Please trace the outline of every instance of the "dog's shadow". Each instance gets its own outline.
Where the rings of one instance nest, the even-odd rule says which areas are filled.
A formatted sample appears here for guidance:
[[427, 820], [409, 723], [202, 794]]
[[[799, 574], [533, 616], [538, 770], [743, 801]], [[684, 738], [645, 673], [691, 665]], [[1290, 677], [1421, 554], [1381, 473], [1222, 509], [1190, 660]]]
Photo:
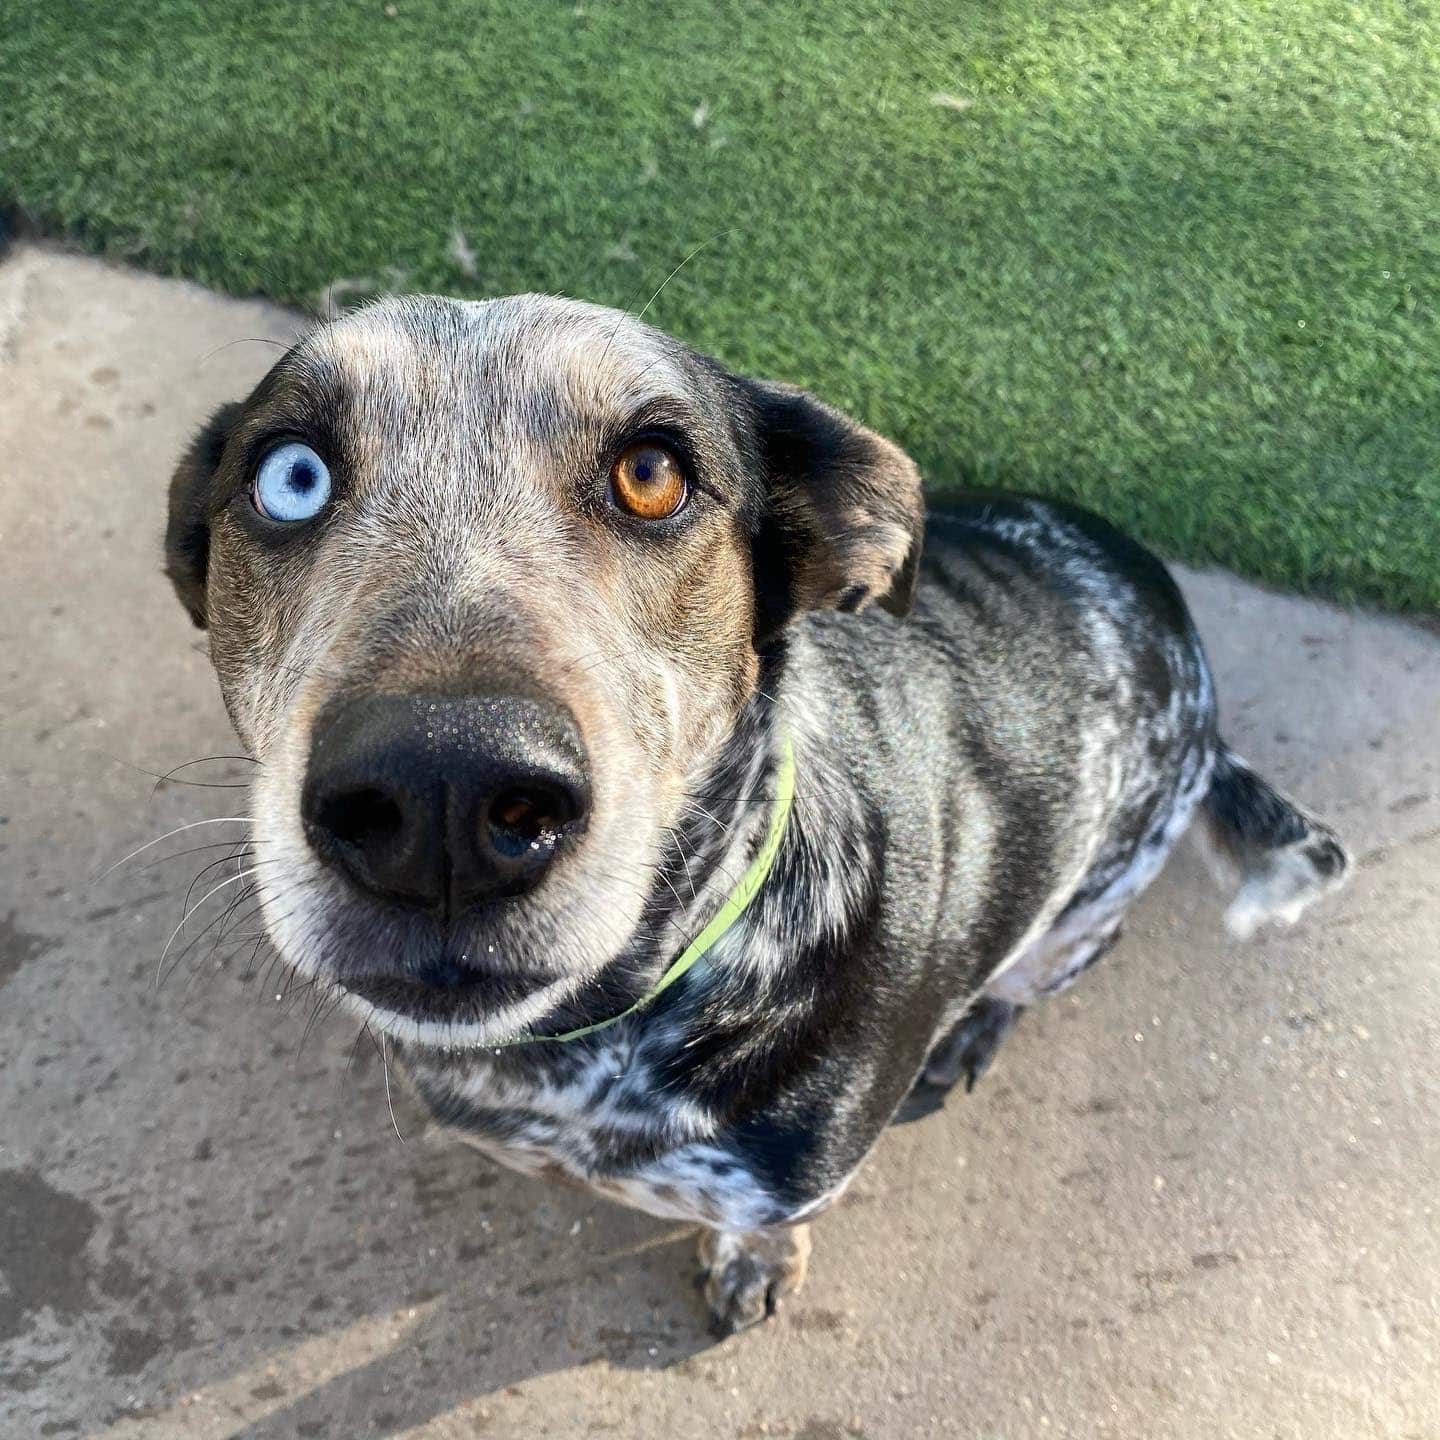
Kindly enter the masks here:
[[[630, 1212], [585, 1193], [516, 1176], [448, 1137], [428, 1133], [418, 1104], [393, 1092], [396, 1123], [407, 1139], [373, 1133], [354, 1150], [366, 1152], [310, 1223], [298, 1222], [299, 1240], [272, 1252], [272, 1261], [296, 1269], [294, 1281], [274, 1291], [284, 1311], [253, 1321], [249, 1339], [279, 1358], [262, 1373], [253, 1357], [241, 1366], [248, 1388], [209, 1380], [249, 1421], [229, 1434], [237, 1440], [403, 1433], [457, 1410], [472, 1424], [519, 1399], [526, 1383], [546, 1374], [597, 1365], [642, 1370], [667, 1369], [714, 1345], [696, 1286], [695, 1231]], [[381, 1066], [372, 1061], [349, 1086], [348, 1110], [361, 1105], [390, 1127]], [[177, 1356], [170, 1382], [184, 1387], [195, 1361]], [[243, 1306], [254, 1317], [254, 1289]]]
[[[689, 1236], [659, 1245], [640, 1262], [646, 1274], [668, 1282], [674, 1294], [641, 1325], [622, 1321], [637, 1282], [633, 1262], [614, 1274], [612, 1260], [592, 1262], [567, 1272], [531, 1279], [522, 1248], [487, 1274], [476, 1270], [424, 1307], [424, 1316], [391, 1348], [335, 1375], [233, 1433], [234, 1440], [276, 1440], [364, 1433], [401, 1434], [463, 1407], [468, 1420], [489, 1420], [486, 1402], [519, 1398], [524, 1383], [544, 1374], [595, 1365], [656, 1370], [670, 1367], [711, 1346], [696, 1297], [676, 1283], [694, 1254]], [[484, 1302], [491, 1288], [510, 1291], [493, 1309]], [[534, 1314], [519, 1314], [522, 1305], [534, 1306]]]

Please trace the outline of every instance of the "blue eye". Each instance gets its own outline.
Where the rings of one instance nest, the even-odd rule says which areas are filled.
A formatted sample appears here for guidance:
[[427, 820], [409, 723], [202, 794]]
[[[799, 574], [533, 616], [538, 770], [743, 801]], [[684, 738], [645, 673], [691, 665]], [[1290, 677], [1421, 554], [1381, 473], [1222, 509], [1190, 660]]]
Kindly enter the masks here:
[[312, 448], [300, 442], [287, 442], [269, 451], [262, 459], [252, 487], [252, 498], [256, 509], [267, 518], [281, 522], [296, 522], [311, 519], [324, 507], [331, 493], [331, 478], [326, 464]]

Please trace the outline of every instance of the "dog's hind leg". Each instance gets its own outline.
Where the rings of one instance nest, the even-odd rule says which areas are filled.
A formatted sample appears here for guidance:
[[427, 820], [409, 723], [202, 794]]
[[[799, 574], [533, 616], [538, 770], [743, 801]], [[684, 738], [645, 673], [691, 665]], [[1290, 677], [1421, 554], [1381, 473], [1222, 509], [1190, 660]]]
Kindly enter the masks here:
[[892, 1123], [903, 1124], [920, 1119], [942, 1108], [949, 1091], [962, 1079], [967, 1094], [989, 1068], [1000, 1046], [1023, 1012], [1024, 1006], [981, 993], [958, 1022], [933, 1046], [920, 1075], [893, 1118]]
[[923, 1117], [942, 1107], [949, 1091], [961, 1080], [968, 1094], [991, 1066], [1000, 1047], [1028, 1005], [1067, 986], [1111, 949], [1120, 936], [1124, 902], [1108, 896], [1106, 903], [1078, 908], [983, 988], [959, 1020], [933, 1047], [919, 1078], [897, 1112], [892, 1123], [906, 1123]]
[[1023, 1012], [1023, 1006], [982, 993], [965, 1014], [931, 1052], [921, 1076], [921, 1084], [946, 1091], [962, 1080], [968, 1094], [989, 1068], [999, 1048]]

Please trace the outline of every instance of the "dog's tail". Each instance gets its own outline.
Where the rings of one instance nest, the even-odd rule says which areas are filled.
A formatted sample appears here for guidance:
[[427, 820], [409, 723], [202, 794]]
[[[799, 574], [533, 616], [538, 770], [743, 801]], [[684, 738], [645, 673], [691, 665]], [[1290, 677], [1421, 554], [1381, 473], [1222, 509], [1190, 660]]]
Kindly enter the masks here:
[[1293, 924], [1307, 905], [1343, 884], [1350, 865], [1349, 855], [1333, 830], [1261, 779], [1246, 763], [1221, 744], [1209, 789], [1202, 808], [1212, 846], [1239, 871], [1240, 887], [1226, 914], [1227, 928], [1243, 939], [1267, 922]]

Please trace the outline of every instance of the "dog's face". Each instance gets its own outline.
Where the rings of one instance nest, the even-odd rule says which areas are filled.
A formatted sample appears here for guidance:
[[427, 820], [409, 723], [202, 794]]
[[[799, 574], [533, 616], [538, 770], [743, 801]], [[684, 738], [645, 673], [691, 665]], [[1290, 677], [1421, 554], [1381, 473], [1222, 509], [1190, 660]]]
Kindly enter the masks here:
[[625, 950], [657, 885], [656, 860], [692, 789], [754, 693], [761, 651], [802, 608], [909, 605], [923, 519], [917, 472], [896, 447], [793, 389], [747, 381], [622, 313], [536, 296], [479, 303], [423, 298], [382, 302], [315, 331], [281, 359], [246, 402], [218, 413], [186, 455], [172, 483], [166, 567], [194, 620], [207, 627], [228, 711], [259, 766], [254, 798], [255, 862], [267, 928], [284, 958], [307, 976], [340, 985], [370, 1024], [412, 1044], [492, 1043], [536, 1022]]

